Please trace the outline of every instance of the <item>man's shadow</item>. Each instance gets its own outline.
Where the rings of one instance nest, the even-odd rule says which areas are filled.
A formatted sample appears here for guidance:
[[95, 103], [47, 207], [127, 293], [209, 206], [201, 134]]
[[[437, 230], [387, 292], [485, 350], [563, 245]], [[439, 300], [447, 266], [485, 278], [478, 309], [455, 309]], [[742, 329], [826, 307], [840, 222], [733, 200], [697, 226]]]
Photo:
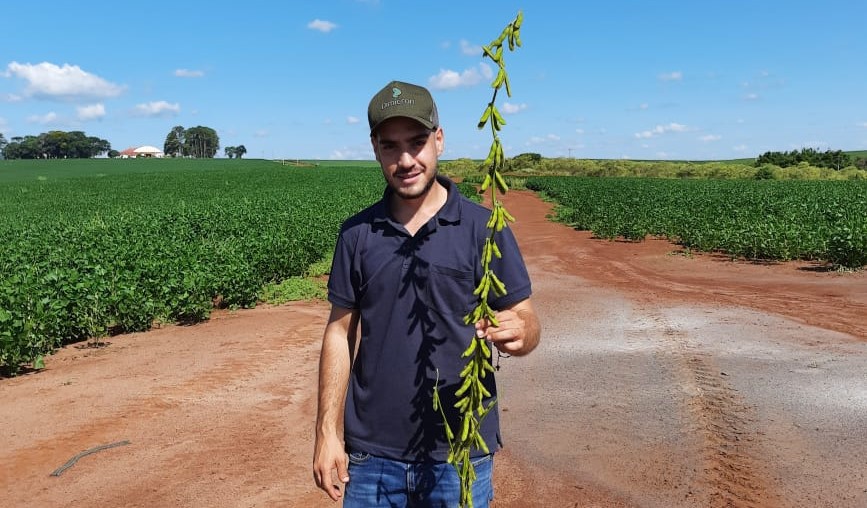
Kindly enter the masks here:
[[[430, 460], [431, 454], [445, 435], [441, 414], [433, 408], [433, 392], [437, 382], [437, 372], [432, 360], [433, 353], [449, 339], [437, 329], [437, 324], [432, 314], [438, 312], [430, 307], [423, 296], [428, 289], [431, 273], [429, 262], [414, 255], [429, 236], [422, 230], [414, 237], [408, 239], [397, 252], [411, 263], [401, 281], [400, 298], [411, 298], [413, 302], [409, 316], [408, 336], [421, 331], [422, 340], [419, 344], [415, 360], [416, 368], [414, 383], [417, 389], [412, 401], [411, 419], [416, 429], [406, 449], [407, 456], [423, 460]], [[453, 398], [445, 395], [454, 392], [456, 386], [450, 389], [440, 386], [446, 414], [456, 414], [448, 401]], [[450, 417], [450, 426], [455, 424]]]

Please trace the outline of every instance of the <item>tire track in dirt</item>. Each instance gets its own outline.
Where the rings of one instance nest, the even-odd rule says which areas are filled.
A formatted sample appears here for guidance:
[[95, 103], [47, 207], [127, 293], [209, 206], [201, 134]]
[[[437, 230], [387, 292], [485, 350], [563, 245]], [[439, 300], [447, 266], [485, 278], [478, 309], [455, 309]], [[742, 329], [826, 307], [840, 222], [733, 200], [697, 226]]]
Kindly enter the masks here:
[[699, 478], [704, 499], [695, 499], [697, 505], [713, 508], [744, 507], [749, 508], [778, 507], [780, 501], [773, 484], [768, 478], [767, 468], [760, 459], [749, 451], [758, 449], [759, 434], [751, 428], [755, 420], [751, 409], [725, 379], [726, 375], [715, 364], [710, 354], [701, 351], [700, 346], [690, 341], [688, 335], [659, 313], [653, 312], [651, 317], [661, 329], [665, 343], [662, 353], [673, 356], [677, 368], [676, 375], [684, 393], [688, 396], [686, 407], [692, 421], [692, 430], [700, 439], [704, 465]]

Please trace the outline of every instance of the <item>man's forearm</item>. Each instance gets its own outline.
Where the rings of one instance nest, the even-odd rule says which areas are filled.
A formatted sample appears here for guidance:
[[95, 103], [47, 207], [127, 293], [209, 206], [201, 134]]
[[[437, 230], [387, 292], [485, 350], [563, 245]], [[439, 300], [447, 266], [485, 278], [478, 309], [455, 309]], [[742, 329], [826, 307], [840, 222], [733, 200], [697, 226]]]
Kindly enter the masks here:
[[326, 332], [323, 341], [319, 369], [319, 388], [316, 435], [336, 433], [344, 404], [350, 368], [350, 356], [349, 349], [346, 344], [346, 337], [340, 337], [334, 332]]

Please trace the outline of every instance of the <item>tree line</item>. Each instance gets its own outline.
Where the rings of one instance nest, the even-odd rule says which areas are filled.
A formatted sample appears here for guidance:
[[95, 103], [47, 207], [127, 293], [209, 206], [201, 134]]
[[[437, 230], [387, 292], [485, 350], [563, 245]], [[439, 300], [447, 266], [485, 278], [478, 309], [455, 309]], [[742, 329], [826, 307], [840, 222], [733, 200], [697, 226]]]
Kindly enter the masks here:
[[766, 164], [771, 164], [782, 168], [796, 166], [803, 162], [815, 167], [821, 167], [838, 170], [854, 165], [854, 161], [850, 155], [840, 150], [828, 150], [821, 152], [812, 148], [802, 148], [804, 149], [782, 152], [768, 151], [756, 158], [755, 167], [760, 167]]
[[0, 154], [6, 159], [35, 159], [90, 158], [107, 153], [112, 149], [109, 141], [93, 136], [87, 136], [83, 131], [50, 131], [38, 135], [16, 136], [7, 141], [1, 132], [0, 135]]
[[[88, 136], [82, 131], [69, 132], [55, 130], [37, 135], [17, 136], [8, 140], [0, 132], [0, 157], [7, 159], [39, 159], [90, 158], [105, 154], [111, 157], [117, 156], [118, 152], [112, 149], [109, 141], [93, 136]], [[175, 157], [214, 158], [220, 146], [219, 137], [214, 129], [203, 126], [198, 126], [187, 129], [181, 126], [174, 126], [167, 136], [164, 145], [165, 156]], [[243, 156], [248, 150], [242, 145], [227, 148], [225, 152], [230, 158]]]

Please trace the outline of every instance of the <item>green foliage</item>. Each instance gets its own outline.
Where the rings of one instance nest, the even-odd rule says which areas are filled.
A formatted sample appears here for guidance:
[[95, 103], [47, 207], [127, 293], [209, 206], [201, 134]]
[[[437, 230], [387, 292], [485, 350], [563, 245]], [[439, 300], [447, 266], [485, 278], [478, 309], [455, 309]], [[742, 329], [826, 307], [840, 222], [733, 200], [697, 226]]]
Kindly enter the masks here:
[[327, 297], [327, 284], [325, 280], [306, 277], [293, 276], [279, 283], [269, 284], [264, 287], [262, 294], [262, 301], [266, 303], [277, 305], [292, 301], [308, 300], [315, 299], [325, 300]]
[[185, 139], [185, 129], [181, 126], [176, 126], [167, 134], [163, 151], [166, 157], [177, 157], [183, 155], [183, 150]]
[[759, 167], [765, 164], [770, 164], [782, 167], [786, 167], [795, 166], [802, 163], [806, 163], [811, 166], [828, 168], [839, 170], [852, 164], [852, 158], [846, 153], [840, 150], [833, 151], [829, 150], [822, 152], [812, 148], [804, 148], [800, 150], [794, 150], [790, 152], [767, 152], [757, 157], [754, 166]]
[[475, 185], [472, 183], [464, 181], [456, 184], [458, 189], [463, 195], [467, 197], [471, 200], [480, 203], [483, 199], [477, 190]]
[[[838, 170], [805, 164], [784, 168], [769, 163], [755, 168], [753, 159], [725, 161], [647, 161], [576, 159], [570, 158], [542, 158], [537, 162], [533, 162], [532, 154], [523, 154], [511, 159], [507, 159], [505, 175], [522, 176], [573, 176], [717, 179], [821, 179], [842, 180], [863, 179], [867, 178], [867, 159], [855, 159], [855, 165]], [[445, 173], [481, 183], [476, 174], [477, 163], [469, 159], [458, 159], [440, 164]], [[857, 166], [863, 160], [864, 167]]]
[[507, 164], [510, 170], [524, 170], [536, 168], [541, 163], [543, 159], [541, 155], [537, 153], [523, 153], [510, 159]]
[[768, 164], [764, 164], [756, 170], [754, 178], [757, 180], [770, 180], [775, 179], [774, 167]]
[[216, 154], [219, 148], [219, 138], [215, 130], [211, 128], [202, 126], [197, 126], [184, 130], [183, 155], [198, 158], [213, 158]]
[[238, 146], [231, 146], [225, 147], [224, 152], [227, 157], [231, 159], [236, 157], [240, 159], [243, 155], [247, 153], [247, 149], [243, 144]]
[[63, 131], [50, 131], [37, 136], [29, 135], [22, 137], [14, 137], [4, 146], [0, 146], [6, 159], [60, 159], [91, 158], [107, 152], [112, 149], [108, 141], [92, 136], [88, 136], [82, 131], [67, 132]]
[[578, 229], [591, 231], [599, 238], [640, 240], [648, 236], [664, 237], [695, 250], [725, 252], [733, 256], [754, 259], [785, 260], [799, 259], [828, 261], [845, 267], [856, 268], [865, 265], [867, 228], [867, 181], [790, 181], [619, 179], [559, 177], [538, 177], [527, 180], [527, 187], [557, 201], [556, 218]]
[[310, 266], [330, 256], [340, 221], [381, 196], [381, 176], [377, 170], [320, 167], [313, 169], [290, 168], [266, 161], [166, 159], [137, 160], [102, 160], [80, 161], [7, 161], [0, 178], [0, 368], [13, 372], [25, 364], [36, 362], [61, 344], [118, 332], [147, 330], [155, 320], [188, 323], [207, 319], [214, 306], [248, 307], [256, 304], [263, 286], [307, 274]]

